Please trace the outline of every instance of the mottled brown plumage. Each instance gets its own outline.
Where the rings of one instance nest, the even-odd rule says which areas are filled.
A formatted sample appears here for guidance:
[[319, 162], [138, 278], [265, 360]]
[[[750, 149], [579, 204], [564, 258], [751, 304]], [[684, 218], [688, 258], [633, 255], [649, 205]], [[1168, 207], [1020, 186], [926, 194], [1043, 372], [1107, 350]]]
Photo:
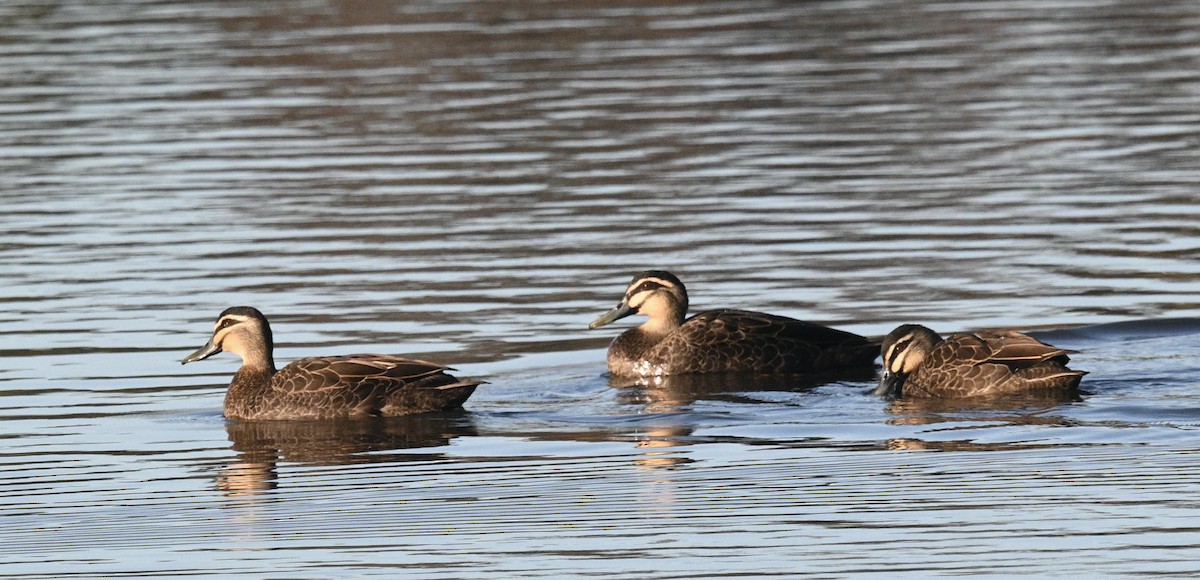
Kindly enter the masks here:
[[944, 339], [928, 328], [917, 325], [902, 325], [885, 337], [881, 349], [885, 369], [877, 394], [919, 398], [953, 398], [1021, 395], [1074, 395], [1085, 372], [1072, 370], [1067, 367], [1070, 351], [1043, 343], [1025, 334], [1008, 330], [956, 334]]
[[589, 328], [595, 328], [636, 313], [648, 316], [647, 322], [618, 336], [610, 345], [607, 360], [610, 373], [620, 376], [642, 376], [696, 373], [744, 372], [782, 374], [819, 373], [874, 366], [877, 345], [860, 336], [821, 325], [764, 313], [725, 309], [702, 312], [685, 320], [688, 303], [686, 289], [676, 277], [665, 271], [647, 271], [636, 275], [616, 308], [594, 321]]
[[184, 359], [183, 364], [203, 359], [226, 350], [240, 356], [244, 363], [234, 376], [224, 401], [225, 417], [241, 419], [321, 419], [395, 416], [459, 408], [481, 382], [458, 379], [447, 373], [448, 367], [429, 362], [386, 355], [365, 354], [306, 358], [295, 361], [276, 371], [272, 355], [273, 345], [269, 324], [260, 311], [250, 307], [233, 307], [219, 315], [212, 337], [206, 345]]

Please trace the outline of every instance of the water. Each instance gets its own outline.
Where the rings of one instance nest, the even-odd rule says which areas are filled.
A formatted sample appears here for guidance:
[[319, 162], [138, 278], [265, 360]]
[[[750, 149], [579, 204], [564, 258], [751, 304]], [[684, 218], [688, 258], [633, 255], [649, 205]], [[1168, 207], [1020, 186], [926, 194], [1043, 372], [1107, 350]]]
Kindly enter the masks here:
[[[1200, 157], [1200, 10], [1192, 2], [566, 2], [253, 3], [156, 1], [67, 3], [18, 0], [0, 5], [0, 273], [0, 573], [12, 577], [209, 575], [654, 578], [889, 574], [1196, 575], [1200, 414], [1196, 334], [1200, 334]], [[620, 328], [585, 331], [588, 322], [614, 304], [633, 270], [668, 267], [688, 282], [694, 308], [733, 306], [793, 315], [876, 336], [911, 320], [946, 331], [989, 326], [1041, 328], [1088, 372], [1082, 401], [992, 407], [876, 400], [869, 380], [810, 385], [789, 380], [629, 387], [604, 375], [604, 347]], [[220, 418], [221, 394], [237, 364], [229, 355], [181, 368], [177, 361], [203, 343], [218, 311], [235, 304], [258, 305], [273, 321], [280, 362], [312, 354], [378, 351], [441, 360], [488, 381], [462, 413], [356, 424], [237, 425]]]

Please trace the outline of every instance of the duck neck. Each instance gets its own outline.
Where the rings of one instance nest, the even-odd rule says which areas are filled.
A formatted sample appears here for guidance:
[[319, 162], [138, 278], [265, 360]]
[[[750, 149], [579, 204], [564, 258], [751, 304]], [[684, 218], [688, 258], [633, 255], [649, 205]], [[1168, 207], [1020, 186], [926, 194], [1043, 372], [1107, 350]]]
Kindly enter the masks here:
[[243, 358], [243, 364], [236, 373], [233, 383], [234, 386], [241, 385], [255, 386], [269, 383], [271, 378], [276, 372], [273, 360], [268, 352], [266, 355], [257, 357], [247, 356]]
[[649, 319], [637, 328], [643, 334], [651, 337], [662, 338], [678, 329], [684, 321], [687, 308], [686, 304], [671, 303], [664, 300], [656, 300], [645, 304], [639, 309], [639, 313], [646, 315]]
[[255, 337], [244, 342], [237, 350], [243, 361], [239, 373], [245, 372], [249, 374], [265, 374], [268, 378], [275, 373], [276, 369], [272, 353], [273, 346], [260, 337]]
[[651, 319], [636, 328], [641, 333], [648, 336], [660, 338], [670, 334], [679, 328], [682, 323], [682, 317], [678, 318], [667, 318]]
[[235, 375], [239, 378], [249, 379], [253, 378], [264, 377], [268, 379], [276, 373], [276, 369], [271, 361], [268, 361], [264, 364], [253, 364], [245, 363], [239, 369]]

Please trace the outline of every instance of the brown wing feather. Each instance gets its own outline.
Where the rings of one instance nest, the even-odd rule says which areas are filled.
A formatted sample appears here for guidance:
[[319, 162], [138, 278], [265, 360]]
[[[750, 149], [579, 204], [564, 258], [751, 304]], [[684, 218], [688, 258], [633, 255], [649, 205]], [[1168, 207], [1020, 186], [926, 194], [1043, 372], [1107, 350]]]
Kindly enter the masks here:
[[1087, 372], [1072, 370], [1054, 361], [1050, 361], [1044, 364], [1018, 370], [1015, 375], [1021, 378], [1030, 389], [1039, 390], [1058, 390], [1066, 388], [1071, 389], [1078, 388], [1080, 381]]
[[937, 345], [928, 355], [920, 368], [904, 387], [905, 395], [950, 397], [1012, 394], [1050, 390], [1062, 391], [1076, 388], [1084, 372], [1069, 370], [1065, 365], [1069, 351], [1044, 344], [1026, 335], [1011, 331], [952, 335]]
[[923, 366], [929, 368], [952, 368], [978, 365], [991, 360], [992, 349], [976, 334], [957, 334], [949, 337], [936, 345], [927, 356]]
[[278, 409], [292, 409], [315, 416], [336, 416], [399, 415], [460, 406], [481, 382], [475, 381], [460, 381], [446, 372], [450, 368], [430, 362], [387, 355], [358, 354], [338, 357], [316, 357], [297, 360], [277, 372], [270, 384]]
[[383, 376], [405, 380], [410, 380], [443, 372], [451, 369], [447, 367], [430, 362], [387, 355], [358, 354], [336, 357], [324, 357], [330, 369], [339, 375], [348, 379], [359, 377]]
[[693, 321], [720, 321], [742, 337], [757, 336], [786, 339], [803, 342], [819, 347], [831, 347], [850, 342], [868, 342], [864, 338], [858, 335], [819, 324], [782, 316], [750, 311], [727, 309], [701, 312], [684, 322], [685, 325]]
[[1015, 368], [1021, 368], [1034, 365], [1040, 362], [1055, 359], [1064, 364], [1069, 361], [1068, 355], [1076, 352], [1059, 348], [1043, 343], [1028, 335], [1013, 331], [994, 331], [990, 332], [981, 332], [976, 334], [987, 346], [991, 351], [990, 360], [1003, 363]]
[[649, 351], [646, 359], [665, 366], [673, 373], [700, 372], [748, 372], [803, 373], [855, 366], [871, 366], [879, 348], [858, 335], [786, 317], [740, 310], [715, 310], [700, 313], [687, 320], [673, 333]]
[[935, 393], [939, 396], [964, 396], [1010, 375], [1009, 369], [1003, 365], [987, 364], [992, 350], [978, 336], [971, 334], [959, 334], [948, 337], [931, 350], [917, 372], [906, 381], [904, 388], [905, 396], [929, 396]]

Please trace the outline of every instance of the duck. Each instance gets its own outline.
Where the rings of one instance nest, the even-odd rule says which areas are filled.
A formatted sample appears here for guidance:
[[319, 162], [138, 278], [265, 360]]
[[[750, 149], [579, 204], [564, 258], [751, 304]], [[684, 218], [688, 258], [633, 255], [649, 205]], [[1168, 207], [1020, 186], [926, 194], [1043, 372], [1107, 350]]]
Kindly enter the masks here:
[[206, 344], [183, 359], [182, 364], [203, 360], [225, 351], [239, 356], [243, 363], [234, 376], [224, 399], [224, 415], [229, 419], [263, 420], [353, 419], [396, 416], [459, 409], [482, 381], [461, 380], [449, 374], [449, 367], [425, 361], [388, 355], [362, 354], [301, 358], [277, 370], [273, 358], [273, 338], [268, 320], [257, 308], [245, 306], [227, 308], [217, 318], [212, 335]]
[[688, 295], [684, 284], [672, 273], [661, 269], [635, 273], [618, 305], [593, 321], [588, 329], [596, 329], [634, 314], [644, 315], [649, 319], [639, 326], [622, 333], [613, 340], [607, 352], [607, 367], [612, 376], [637, 377], [706, 373], [811, 374], [874, 367], [880, 344], [859, 335], [817, 324], [777, 315], [734, 309], [708, 310], [687, 318]]
[[1068, 368], [1069, 355], [1077, 352], [1059, 348], [1042, 342], [1026, 334], [1012, 330], [993, 330], [954, 334], [944, 339], [928, 327], [905, 323], [886, 335], [881, 346], [883, 372], [875, 394], [895, 398], [945, 398], [1000, 397], [1019, 395], [1074, 396], [1085, 372]]

